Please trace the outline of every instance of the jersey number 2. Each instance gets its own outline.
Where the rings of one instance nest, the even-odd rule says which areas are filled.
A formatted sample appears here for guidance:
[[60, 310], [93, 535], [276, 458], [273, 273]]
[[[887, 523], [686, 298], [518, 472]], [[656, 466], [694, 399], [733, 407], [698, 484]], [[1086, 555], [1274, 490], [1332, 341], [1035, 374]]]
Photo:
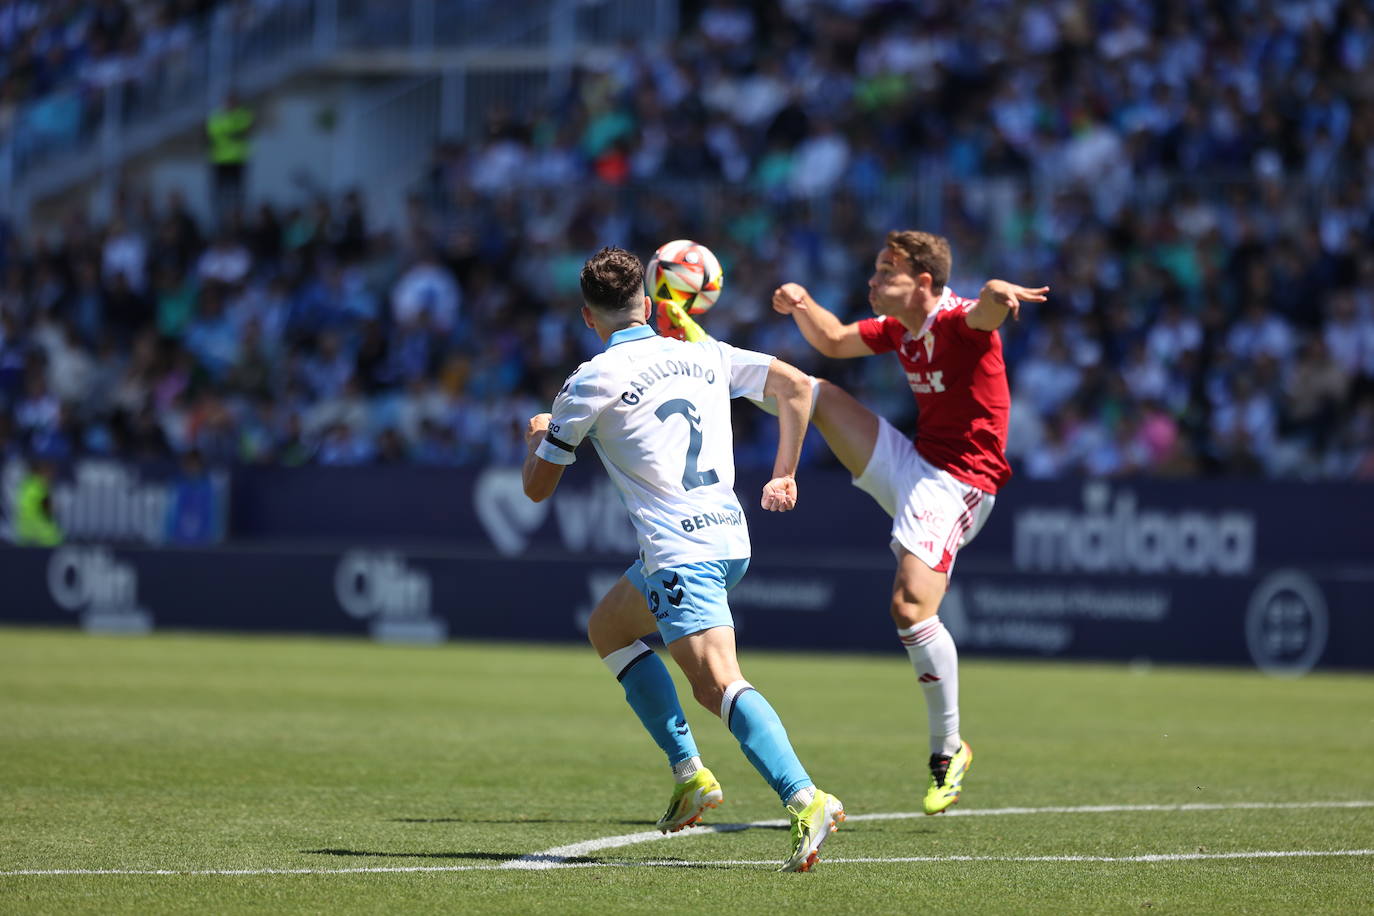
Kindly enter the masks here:
[[720, 478], [715, 470], [699, 470], [697, 466], [702, 445], [701, 419], [698, 411], [694, 404], [687, 400], [679, 398], [664, 402], [654, 413], [665, 424], [672, 415], [680, 414], [687, 421], [689, 429], [689, 441], [686, 454], [682, 484], [685, 490], [716, 483]]

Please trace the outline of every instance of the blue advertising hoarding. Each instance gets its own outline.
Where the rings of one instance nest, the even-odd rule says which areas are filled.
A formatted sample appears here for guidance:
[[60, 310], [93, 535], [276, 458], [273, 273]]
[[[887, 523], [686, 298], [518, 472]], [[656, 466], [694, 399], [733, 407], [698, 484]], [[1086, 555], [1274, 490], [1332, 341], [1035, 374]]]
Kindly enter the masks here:
[[[0, 549], [0, 572], [6, 584], [0, 620], [38, 622], [80, 621], [93, 629], [176, 628], [370, 634], [380, 639], [508, 638], [581, 639], [587, 613], [637, 552], [628, 518], [600, 469], [574, 467], [552, 500], [533, 505], [521, 493], [518, 470], [358, 469], [251, 470], [232, 480], [234, 547], [169, 549], [96, 543], [67, 545], [55, 551]], [[1295, 674], [1315, 666], [1374, 668], [1374, 555], [1363, 526], [1374, 514], [1374, 488], [1290, 483], [1121, 481], [1046, 483], [1016, 481], [1003, 492], [984, 531], [960, 556], [941, 614], [965, 654], [1242, 664]], [[782, 515], [761, 512], [755, 496], [763, 480], [741, 479], [738, 488], [749, 515], [756, 562], [731, 598], [738, 626], [753, 647], [814, 647], [817, 631], [837, 650], [897, 651], [887, 608], [893, 566], [884, 514], [837, 471], [804, 475], [799, 509]]]
[[[587, 615], [625, 566], [566, 555], [544, 557], [537, 563], [491, 556], [383, 550], [152, 549], [70, 545], [53, 550], [8, 548], [0, 552], [6, 587], [2, 620], [19, 623], [77, 623], [96, 632], [143, 632], [155, 628], [234, 631], [352, 633], [388, 640], [431, 642], [451, 638], [581, 640]], [[1162, 579], [1145, 585], [1121, 576], [1086, 576], [1055, 583], [1018, 574], [978, 573], [956, 578], [941, 613], [963, 653], [1254, 665], [1280, 673], [1300, 673], [1315, 666], [1374, 668], [1374, 614], [1368, 613], [1368, 581], [1287, 568], [1230, 578]], [[751, 648], [816, 648], [817, 638], [836, 651], [898, 650], [887, 614], [888, 571], [880, 567], [777, 560], [756, 565], [730, 598], [738, 627]]]
[[[227, 535], [230, 475], [223, 471], [191, 471], [169, 464], [136, 464], [106, 459], [80, 459], [61, 466], [49, 488], [52, 518], [69, 539], [132, 544], [213, 544], [223, 542]], [[31, 468], [17, 457], [0, 461], [0, 544], [13, 541], [19, 489]]]

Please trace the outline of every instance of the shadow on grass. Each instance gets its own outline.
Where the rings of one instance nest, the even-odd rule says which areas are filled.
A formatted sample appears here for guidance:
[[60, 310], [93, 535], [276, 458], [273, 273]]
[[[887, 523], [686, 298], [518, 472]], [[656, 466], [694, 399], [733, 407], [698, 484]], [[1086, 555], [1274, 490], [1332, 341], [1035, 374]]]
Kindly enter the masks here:
[[393, 818], [389, 820], [394, 823], [417, 824], [613, 824], [652, 827], [652, 822], [636, 820], [609, 821], [597, 818], [571, 819], [531, 818], [516, 817], [516, 818], [441, 817], [439, 818]]
[[[726, 865], [718, 863], [668, 862], [664, 861], [644, 862], [613, 860], [603, 860], [600, 864], [630, 868], [650, 867], [657, 868], [667, 868], [687, 870], [738, 871], [743, 867], [736, 865]], [[767, 870], [773, 870], [770, 865]], [[742, 868], [751, 868], [749, 865]]]
[[[895, 835], [934, 835], [940, 833], [937, 829], [930, 827], [912, 827], [904, 825], [897, 826], [885, 825], [880, 822], [876, 824], [866, 824], [862, 827], [866, 833], [885, 833]], [[852, 831], [852, 827], [846, 826], [845, 831]]]
[[[344, 849], [327, 849], [300, 850], [305, 854], [356, 857], [407, 858], [506, 861], [522, 858], [527, 853], [515, 852], [506, 853], [490, 852], [390, 852]], [[599, 862], [602, 860], [580, 857], [572, 857], [564, 859], [560, 857], [559, 861], [576, 862]]]
[[[647, 860], [619, 859], [579, 856], [542, 856], [517, 853], [469, 852], [386, 852], [340, 849], [300, 850], [305, 854], [355, 857], [412, 858], [449, 860], [470, 860], [504, 862], [521, 859], [530, 862], [546, 862], [559, 865], [574, 865], [578, 864], [633, 868], [656, 867], [670, 867], [676, 869], [721, 871], [739, 870], [739, 866], [707, 862], [698, 863], [674, 858]], [[766, 870], [774, 870], [775, 866], [769, 865]]]

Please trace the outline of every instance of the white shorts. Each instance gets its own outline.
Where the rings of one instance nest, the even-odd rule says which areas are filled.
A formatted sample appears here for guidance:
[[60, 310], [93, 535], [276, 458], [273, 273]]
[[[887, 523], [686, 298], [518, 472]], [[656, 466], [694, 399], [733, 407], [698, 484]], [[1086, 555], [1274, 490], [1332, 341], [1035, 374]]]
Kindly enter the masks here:
[[861, 475], [853, 480], [855, 486], [872, 496], [893, 519], [890, 544], [896, 555], [904, 548], [935, 571], [951, 573], [958, 550], [974, 538], [988, 518], [995, 502], [993, 495], [958, 480], [949, 473], [930, 464], [917, 451], [911, 441], [884, 419], [879, 418], [880, 428], [872, 457]]

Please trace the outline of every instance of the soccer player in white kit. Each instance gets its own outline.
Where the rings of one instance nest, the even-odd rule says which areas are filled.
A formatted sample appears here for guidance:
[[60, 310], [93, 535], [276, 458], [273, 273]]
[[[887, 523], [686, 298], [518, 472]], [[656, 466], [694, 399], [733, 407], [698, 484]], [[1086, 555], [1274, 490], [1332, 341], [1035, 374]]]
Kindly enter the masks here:
[[606, 350], [580, 366], [566, 382], [549, 412], [529, 419], [523, 477], [525, 493], [536, 502], [551, 496], [580, 443], [590, 440], [630, 512], [640, 547], [640, 556], [594, 612], [588, 627], [592, 645], [623, 686], [628, 702], [667, 757], [677, 785], [658, 827], [665, 832], [681, 830], [724, 799], [719, 783], [702, 763], [667, 668], [641, 638], [656, 629], [693, 687], [695, 699], [725, 723], [752, 764], [778, 794], [792, 819], [792, 849], [781, 870], [809, 871], [822, 844], [845, 817], [840, 799], [815, 787], [799, 760], [773, 707], [740, 673], [726, 594], [748, 569], [750, 546], [744, 513], [735, 495], [730, 398], [774, 398], [778, 406], [780, 437], [773, 477], [763, 488], [762, 508], [786, 512], [797, 504], [795, 473], [811, 407], [811, 381], [804, 373], [773, 357], [711, 340], [692, 344], [658, 336], [648, 323], [653, 305], [644, 291], [642, 262], [627, 250], [606, 247], [585, 264], [581, 276], [584, 322], [606, 343]]

